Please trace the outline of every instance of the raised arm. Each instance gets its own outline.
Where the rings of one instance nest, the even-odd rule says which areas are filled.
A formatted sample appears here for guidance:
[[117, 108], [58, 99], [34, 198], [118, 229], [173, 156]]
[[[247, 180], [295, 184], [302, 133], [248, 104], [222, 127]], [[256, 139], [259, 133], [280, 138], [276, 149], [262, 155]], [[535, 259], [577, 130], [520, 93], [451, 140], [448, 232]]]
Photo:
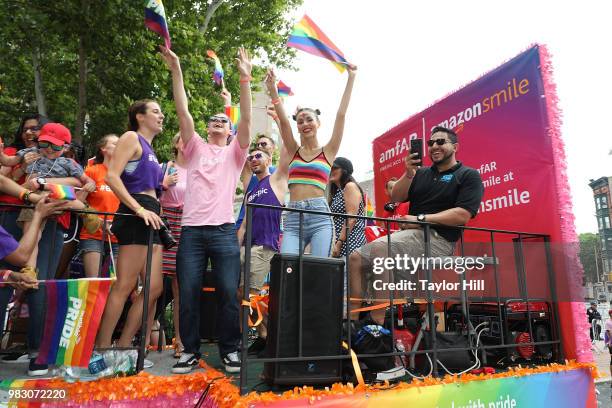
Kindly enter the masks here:
[[350, 102], [357, 67], [353, 65], [348, 65], [347, 68], [348, 76], [346, 86], [337, 112], [331, 139], [324, 148], [325, 153], [327, 158], [333, 161], [340, 147], [343, 135], [345, 122], [346, 113]]
[[252, 103], [251, 88], [250, 86], [252, 65], [247, 51], [242, 47], [240, 47], [236, 61], [237, 67], [240, 73], [240, 118], [237, 129], [237, 139], [242, 149], [247, 148], [250, 144], [250, 136], [252, 111]]
[[283, 143], [286, 148], [287, 153], [291, 156], [298, 150], [299, 145], [294, 139], [291, 126], [282, 101], [278, 94], [277, 85], [277, 79], [273, 70], [269, 69], [265, 79], [266, 86], [270, 95], [278, 120], [279, 129]]
[[173, 95], [175, 103], [175, 108], [179, 122], [180, 136], [185, 146], [193, 136], [195, 132], [194, 122], [188, 108], [188, 101], [184, 86], [184, 82], [179, 58], [174, 52], [164, 46], [160, 46], [162, 57], [168, 66], [171, 72], [172, 78]]
[[405, 166], [406, 170], [403, 175], [399, 178], [393, 187], [391, 194], [391, 201], [399, 203], [400, 202], [405, 202], [408, 197], [408, 193], [414, 177], [415, 177], [417, 171], [418, 165], [421, 161], [413, 159], [412, 155], [416, 156], [418, 153], [408, 153], [405, 159]]

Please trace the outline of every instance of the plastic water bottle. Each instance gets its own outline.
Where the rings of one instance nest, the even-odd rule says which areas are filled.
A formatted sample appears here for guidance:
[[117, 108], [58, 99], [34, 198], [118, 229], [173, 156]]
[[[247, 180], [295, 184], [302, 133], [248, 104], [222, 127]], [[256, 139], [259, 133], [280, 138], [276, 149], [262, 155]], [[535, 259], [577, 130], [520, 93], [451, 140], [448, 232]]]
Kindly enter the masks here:
[[94, 352], [90, 360], [89, 365], [88, 364], [89, 373], [93, 375], [97, 375], [101, 372], [102, 372], [108, 368], [104, 359], [102, 355]]
[[[399, 352], [405, 352], [405, 347], [403, 342], [401, 338], [397, 338], [399, 339], [396, 339], [396, 351]], [[405, 366], [405, 356], [396, 356], [396, 366]]]

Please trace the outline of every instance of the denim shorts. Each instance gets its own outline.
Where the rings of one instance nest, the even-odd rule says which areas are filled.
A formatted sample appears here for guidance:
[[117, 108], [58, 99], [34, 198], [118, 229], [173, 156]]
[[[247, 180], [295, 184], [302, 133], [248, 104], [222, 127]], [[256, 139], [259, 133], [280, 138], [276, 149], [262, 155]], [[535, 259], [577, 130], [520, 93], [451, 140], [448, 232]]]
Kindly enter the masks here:
[[[108, 244], [104, 243], [100, 240], [90, 239], [84, 239], [79, 242], [79, 246], [80, 250], [84, 253], [91, 252], [95, 252], [102, 253], [108, 251]], [[118, 253], [118, 243], [112, 243], [112, 248], [115, 255]]]

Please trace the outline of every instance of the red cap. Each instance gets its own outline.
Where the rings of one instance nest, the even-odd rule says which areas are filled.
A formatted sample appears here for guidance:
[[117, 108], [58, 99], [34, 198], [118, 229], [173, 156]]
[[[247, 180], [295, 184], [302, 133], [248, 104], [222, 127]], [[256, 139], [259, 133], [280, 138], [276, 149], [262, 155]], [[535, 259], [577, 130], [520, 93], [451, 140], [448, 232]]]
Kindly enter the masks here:
[[46, 141], [50, 142], [55, 145], [63, 145], [71, 143], [71, 134], [68, 128], [59, 123], [47, 123], [42, 127], [38, 141]]

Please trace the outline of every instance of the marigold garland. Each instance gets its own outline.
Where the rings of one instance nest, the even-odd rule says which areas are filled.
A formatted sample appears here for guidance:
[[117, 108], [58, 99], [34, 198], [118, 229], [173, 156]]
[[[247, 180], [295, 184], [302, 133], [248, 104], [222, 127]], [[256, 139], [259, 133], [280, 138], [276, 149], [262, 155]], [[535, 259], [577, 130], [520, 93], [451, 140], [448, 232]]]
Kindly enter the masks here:
[[[346, 396], [361, 393], [381, 392], [389, 389], [389, 384], [357, 386], [337, 383], [320, 390], [307, 386], [294, 388], [279, 395], [271, 392], [261, 393], [253, 393], [240, 397], [238, 387], [220, 372], [200, 361], [200, 366], [206, 370], [187, 375], [156, 376], [142, 372], [135, 376], [123, 377], [87, 382], [68, 383], [61, 379], [48, 380], [43, 388], [50, 389], [65, 389], [71, 404], [83, 404], [108, 401], [117, 402], [121, 401], [152, 400], [177, 396], [192, 395], [195, 399], [210, 385], [208, 396], [210, 406], [216, 405], [221, 408], [239, 407], [246, 408], [256, 403], [270, 403], [283, 400], [308, 399], [312, 402], [328, 396]], [[422, 380], [415, 380], [410, 383], [403, 382], [393, 386], [393, 390], [398, 390], [435, 385], [487, 380], [499, 378], [528, 376], [533, 374], [557, 372], [580, 369], [586, 369], [594, 379], [601, 377], [594, 363], [580, 363], [567, 360], [565, 364], [552, 364], [530, 368], [518, 366], [497, 374], [466, 374], [459, 376], [448, 375], [443, 378], [428, 377]]]

